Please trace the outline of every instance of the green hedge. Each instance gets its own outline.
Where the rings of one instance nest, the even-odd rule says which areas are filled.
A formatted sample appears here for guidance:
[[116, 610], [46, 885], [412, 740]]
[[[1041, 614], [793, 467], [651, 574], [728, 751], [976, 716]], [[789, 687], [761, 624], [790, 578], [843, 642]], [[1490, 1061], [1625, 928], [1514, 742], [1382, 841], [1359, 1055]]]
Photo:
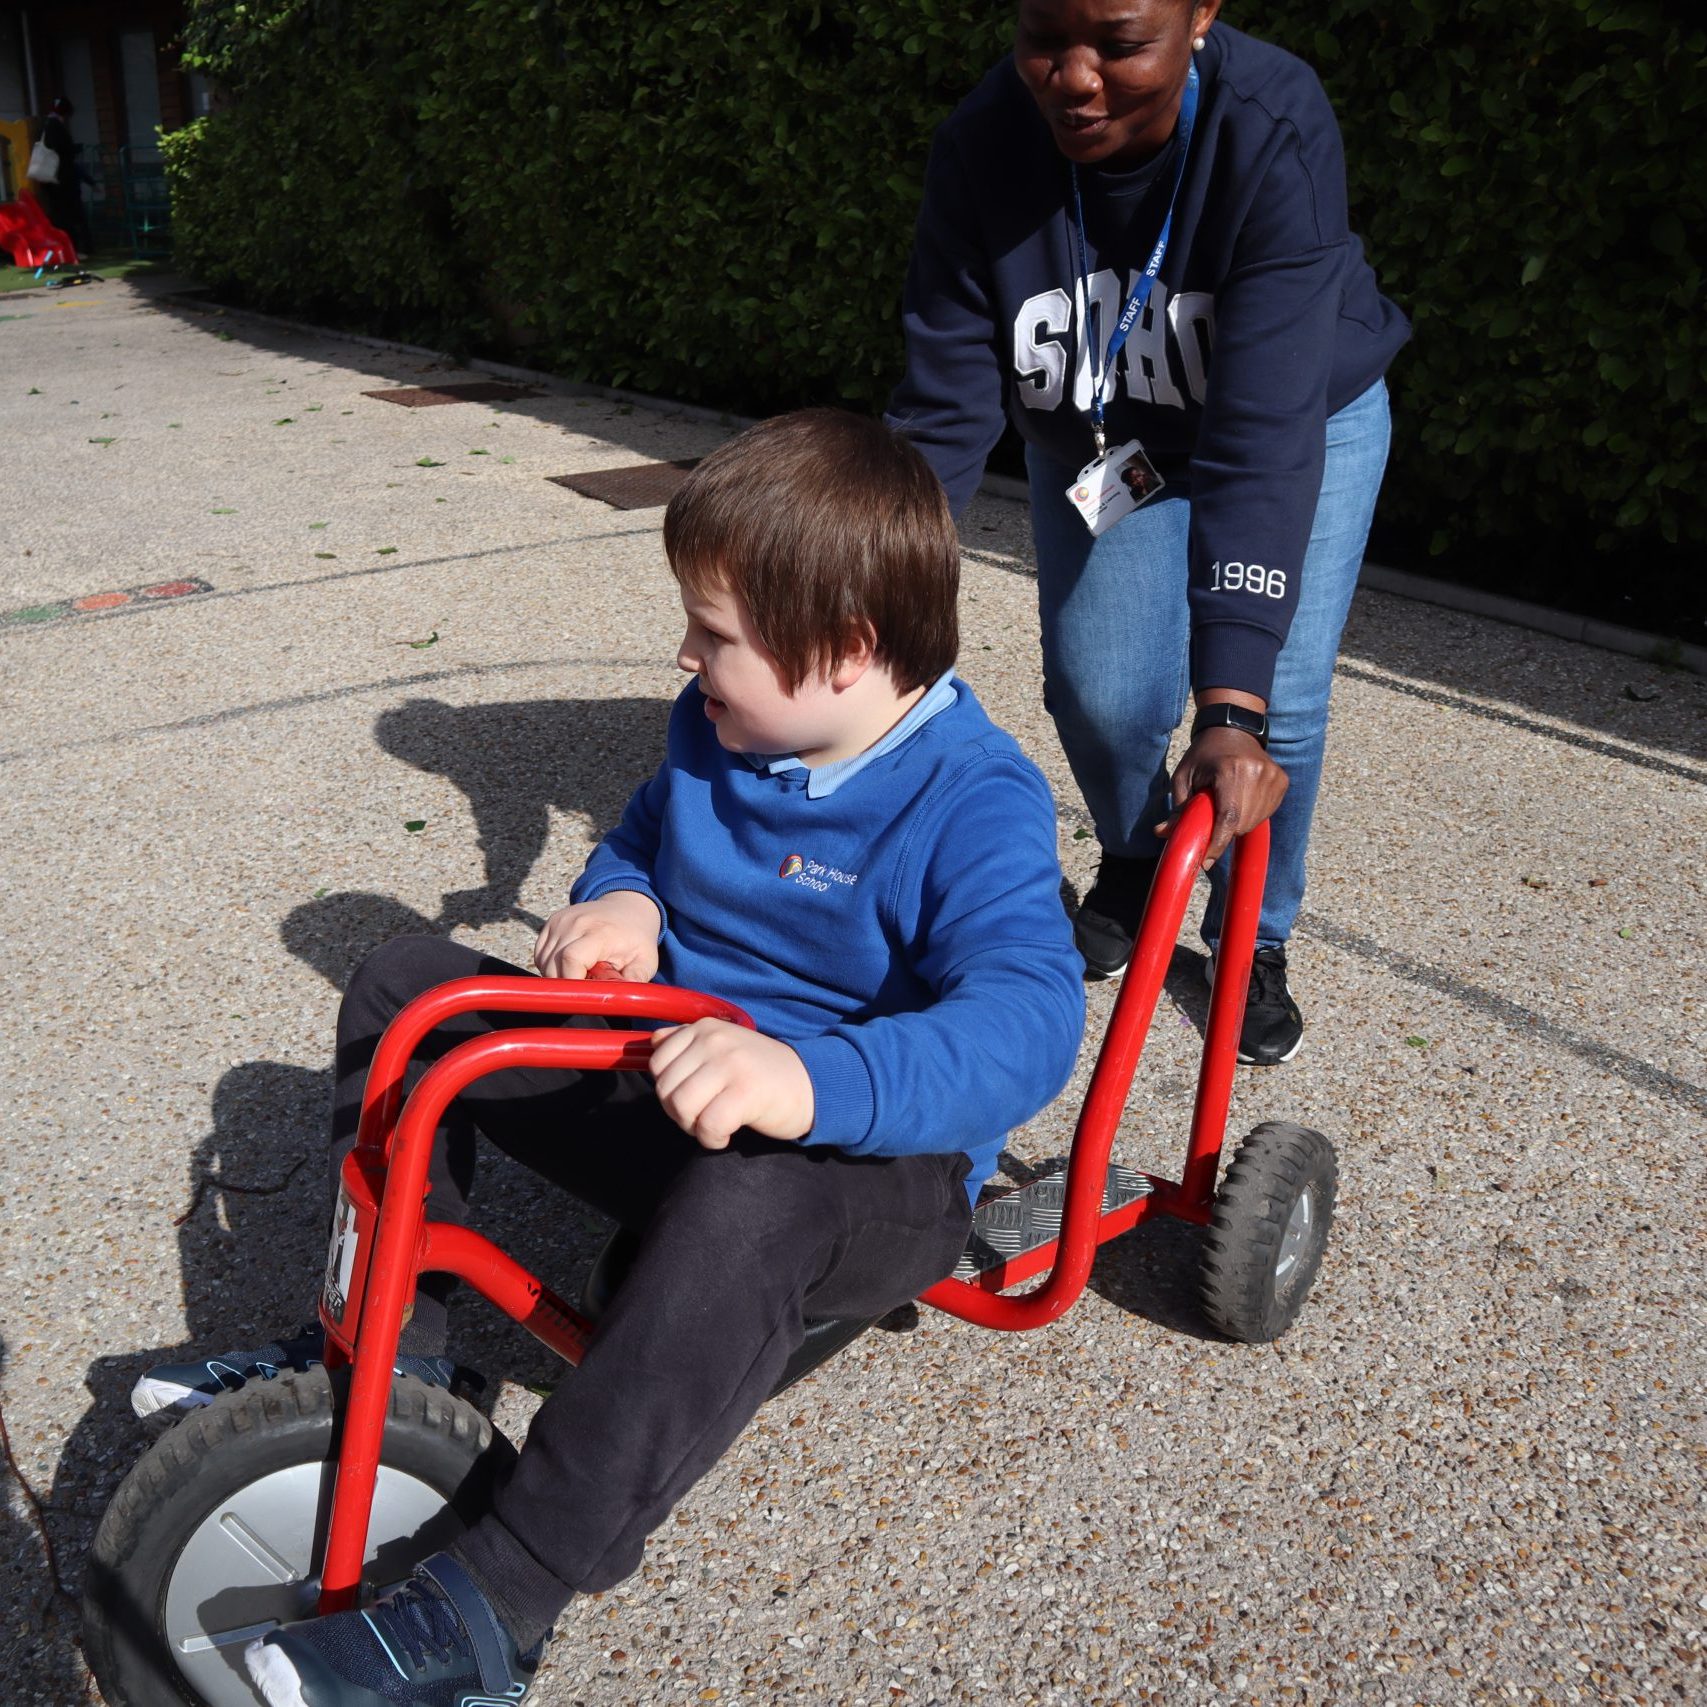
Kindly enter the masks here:
[[1698, 138], [1707, 115], [1707, 29], [1701, 8], [1668, 0], [1536, 0], [1522, 7], [1477, 0], [1345, 0], [1326, 5], [1271, 0], [1248, 7], [1253, 27], [1308, 57], [1324, 76], [1345, 130], [1353, 211], [1388, 288], [1414, 318], [1415, 338], [1395, 374], [1400, 397], [1389, 511], [1427, 526], [1437, 548], [1482, 537], [1562, 536], [1589, 528], [1602, 546], [1707, 541], [1707, 343], [1699, 312], [1707, 162]]
[[[814, 399], [879, 404], [899, 367], [898, 296], [931, 128], [1007, 46], [1008, 0], [553, 0], [192, 0], [189, 50], [230, 104], [167, 140], [181, 261], [249, 302], [460, 348], [522, 347], [532, 362], [587, 378], [757, 413]], [[1417, 336], [1396, 369], [1397, 437], [1383, 514], [1440, 550], [1474, 541], [1568, 539], [1638, 550], [1707, 541], [1707, 394], [1699, 303], [1707, 179], [1698, 138], [1707, 91], [1707, 32], [1682, 5], [1608, 0], [1227, 0], [1226, 20], [1302, 52], [1324, 75], [1346, 131], [1353, 209], [1387, 289], [1414, 317]]]

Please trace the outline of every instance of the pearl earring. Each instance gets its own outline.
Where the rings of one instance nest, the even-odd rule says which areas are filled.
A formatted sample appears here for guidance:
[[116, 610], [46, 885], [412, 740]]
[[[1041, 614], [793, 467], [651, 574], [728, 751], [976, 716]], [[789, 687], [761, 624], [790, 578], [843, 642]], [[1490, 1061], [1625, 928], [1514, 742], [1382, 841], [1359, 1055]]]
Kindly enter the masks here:
[[1202, 35], [1193, 39], [1192, 47], [1195, 52], [1202, 52], [1205, 46], [1205, 39]]

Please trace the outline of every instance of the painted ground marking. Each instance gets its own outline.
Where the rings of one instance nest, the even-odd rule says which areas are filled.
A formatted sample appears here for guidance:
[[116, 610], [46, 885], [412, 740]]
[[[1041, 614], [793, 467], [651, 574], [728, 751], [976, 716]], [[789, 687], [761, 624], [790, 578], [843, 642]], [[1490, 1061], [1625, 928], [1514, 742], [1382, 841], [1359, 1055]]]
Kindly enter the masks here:
[[47, 624], [77, 615], [108, 611], [131, 605], [144, 604], [208, 593], [214, 590], [210, 583], [195, 577], [152, 583], [124, 590], [110, 590], [28, 606], [0, 613], [0, 627]]

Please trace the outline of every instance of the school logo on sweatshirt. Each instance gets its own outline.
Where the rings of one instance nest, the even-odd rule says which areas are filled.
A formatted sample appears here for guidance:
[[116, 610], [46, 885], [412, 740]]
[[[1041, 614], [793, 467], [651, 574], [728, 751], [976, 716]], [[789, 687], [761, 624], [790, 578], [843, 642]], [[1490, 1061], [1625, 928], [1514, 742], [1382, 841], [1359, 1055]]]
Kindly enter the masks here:
[[813, 859], [790, 853], [781, 863], [778, 874], [781, 878], [820, 892], [828, 892], [833, 885], [852, 886], [858, 883], [858, 874], [851, 874]]

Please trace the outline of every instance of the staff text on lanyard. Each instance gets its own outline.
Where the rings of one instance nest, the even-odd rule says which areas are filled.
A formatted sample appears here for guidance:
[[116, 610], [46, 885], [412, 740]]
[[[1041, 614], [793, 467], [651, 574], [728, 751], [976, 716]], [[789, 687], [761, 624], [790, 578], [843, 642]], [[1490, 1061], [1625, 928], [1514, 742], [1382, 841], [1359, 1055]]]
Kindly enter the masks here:
[[1199, 104], [1200, 78], [1194, 63], [1189, 69], [1178, 122], [1178, 150], [1167, 213], [1158, 238], [1145, 269], [1123, 311], [1105, 351], [1101, 350], [1100, 325], [1093, 332], [1088, 247], [1076, 165], [1069, 163], [1075, 218], [1075, 238], [1081, 286], [1085, 336], [1095, 361], [1090, 419], [1098, 457], [1106, 453], [1106, 435], [1103, 421], [1105, 390], [1120, 352], [1147, 303], [1168, 246], [1175, 206], [1184, 171]]

